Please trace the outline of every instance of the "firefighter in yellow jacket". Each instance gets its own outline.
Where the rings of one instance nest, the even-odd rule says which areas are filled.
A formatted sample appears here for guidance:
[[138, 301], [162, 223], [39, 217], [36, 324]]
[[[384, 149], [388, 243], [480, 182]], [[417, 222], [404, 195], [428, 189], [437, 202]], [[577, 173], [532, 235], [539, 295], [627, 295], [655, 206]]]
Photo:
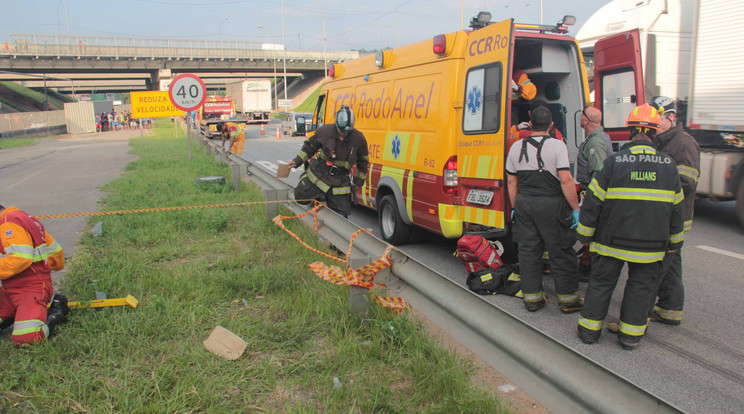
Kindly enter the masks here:
[[[342, 105], [340, 109], [336, 114], [334, 124], [326, 124], [317, 129], [314, 135], [306, 140], [297, 156], [288, 163], [291, 169], [307, 162], [307, 167], [294, 191], [295, 200], [324, 199], [329, 208], [346, 217], [351, 213], [351, 205], [350, 196], [355, 187], [361, 187], [367, 178], [369, 161], [367, 142], [363, 134], [354, 128], [354, 113], [347, 105]], [[352, 179], [351, 174], [354, 166], [356, 166], [356, 174]]]
[[[11, 336], [12, 342], [18, 347], [43, 342], [49, 335], [52, 328], [64, 319], [69, 311], [66, 298], [60, 295], [53, 295], [51, 270], [61, 270], [65, 266], [62, 247], [45, 231], [44, 227], [39, 221], [13, 206], [5, 208], [0, 205], [0, 278], [2, 282], [0, 289], [0, 330], [12, 324], [14, 326]], [[46, 309], [51, 302], [51, 308]]]

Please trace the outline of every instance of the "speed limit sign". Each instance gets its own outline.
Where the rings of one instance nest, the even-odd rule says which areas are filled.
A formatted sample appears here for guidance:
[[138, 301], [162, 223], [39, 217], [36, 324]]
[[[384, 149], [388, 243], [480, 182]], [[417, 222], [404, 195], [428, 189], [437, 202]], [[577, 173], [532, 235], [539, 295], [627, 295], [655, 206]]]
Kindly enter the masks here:
[[174, 106], [181, 110], [188, 112], [195, 110], [203, 104], [206, 98], [206, 88], [204, 83], [198, 76], [191, 74], [181, 74], [171, 81], [168, 91], [169, 96]]

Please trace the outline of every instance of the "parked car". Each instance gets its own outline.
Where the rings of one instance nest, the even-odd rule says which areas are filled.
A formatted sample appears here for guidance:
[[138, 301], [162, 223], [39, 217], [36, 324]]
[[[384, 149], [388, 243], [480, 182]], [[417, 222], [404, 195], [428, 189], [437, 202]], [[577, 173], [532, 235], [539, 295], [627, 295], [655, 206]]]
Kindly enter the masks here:
[[312, 114], [308, 113], [289, 113], [286, 118], [282, 122], [282, 131], [284, 135], [294, 135], [298, 134], [302, 135], [311, 130], [312, 124]]

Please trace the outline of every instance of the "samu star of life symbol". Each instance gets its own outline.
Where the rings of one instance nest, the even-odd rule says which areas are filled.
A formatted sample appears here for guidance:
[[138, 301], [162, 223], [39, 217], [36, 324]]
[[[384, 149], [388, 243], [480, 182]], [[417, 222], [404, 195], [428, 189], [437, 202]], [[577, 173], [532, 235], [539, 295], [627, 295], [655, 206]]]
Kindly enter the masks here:
[[392, 146], [391, 151], [395, 159], [397, 160], [401, 152], [401, 141], [398, 135], [395, 135], [395, 136], [392, 142]]
[[483, 101], [482, 94], [478, 86], [473, 86], [472, 90], [468, 92], [465, 104], [469, 112], [474, 116], [480, 108]]

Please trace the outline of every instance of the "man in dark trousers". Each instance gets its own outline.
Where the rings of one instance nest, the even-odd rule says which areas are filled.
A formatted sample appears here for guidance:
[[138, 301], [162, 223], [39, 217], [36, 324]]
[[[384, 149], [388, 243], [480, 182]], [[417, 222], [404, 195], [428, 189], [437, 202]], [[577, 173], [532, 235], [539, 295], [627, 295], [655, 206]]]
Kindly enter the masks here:
[[[700, 159], [700, 151], [698, 143], [693, 137], [683, 130], [682, 125], [676, 123], [676, 107], [674, 101], [670, 98], [662, 96], [652, 98], [649, 104], [659, 111], [661, 118], [661, 129], [654, 139], [654, 143], [657, 149], [671, 157], [677, 165], [685, 200], [684, 221], [684, 231], [691, 230], [693, 215], [695, 194], [699, 175]], [[652, 320], [671, 325], [677, 325], [681, 324], [684, 301], [684, 292], [681, 250], [665, 255], [663, 263], [663, 276], [657, 292], [658, 302], [653, 298], [650, 305], [654, 305], [651, 314]]]
[[673, 160], [653, 147], [652, 138], [660, 126], [660, 118], [655, 108], [645, 104], [633, 109], [626, 123], [631, 129], [631, 142], [605, 161], [602, 169], [596, 173], [590, 184], [583, 203], [577, 230], [579, 241], [590, 246], [592, 254], [591, 276], [585, 298], [585, 303], [578, 321], [578, 335], [587, 345], [597, 341], [623, 266], [628, 263], [628, 276], [621, 306], [617, 335], [622, 348], [628, 350], [637, 347], [647, 328], [649, 307], [661, 277], [662, 261], [666, 253], [678, 250], [683, 244], [683, 213], [684, 201], [676, 165]]
[[548, 131], [552, 125], [552, 116], [550, 110], [542, 106], [531, 110], [532, 136], [524, 138], [512, 145], [507, 158], [508, 188], [510, 200], [515, 211], [513, 229], [514, 239], [518, 244], [524, 306], [532, 313], [545, 306], [546, 302], [543, 287], [543, 252], [547, 250], [560, 308], [563, 313], [572, 313], [580, 310], [583, 304], [578, 293], [578, 265], [573, 247], [575, 236], [573, 229], [578, 222], [579, 209], [575, 185], [571, 174], [567, 148], [562, 141], [550, 137]]
[[[354, 128], [354, 113], [347, 105], [342, 105], [340, 109], [335, 115], [335, 122], [331, 124], [326, 124], [318, 128], [313, 135], [305, 141], [300, 151], [295, 158], [288, 163], [291, 168], [295, 168], [304, 163], [308, 163], [307, 167], [294, 191], [295, 200], [324, 199], [329, 208], [345, 217], [351, 213], [351, 202], [350, 198], [354, 187], [361, 187], [367, 178], [369, 161], [367, 142], [363, 134]], [[351, 173], [353, 166], [357, 167], [356, 175], [352, 180]]]

